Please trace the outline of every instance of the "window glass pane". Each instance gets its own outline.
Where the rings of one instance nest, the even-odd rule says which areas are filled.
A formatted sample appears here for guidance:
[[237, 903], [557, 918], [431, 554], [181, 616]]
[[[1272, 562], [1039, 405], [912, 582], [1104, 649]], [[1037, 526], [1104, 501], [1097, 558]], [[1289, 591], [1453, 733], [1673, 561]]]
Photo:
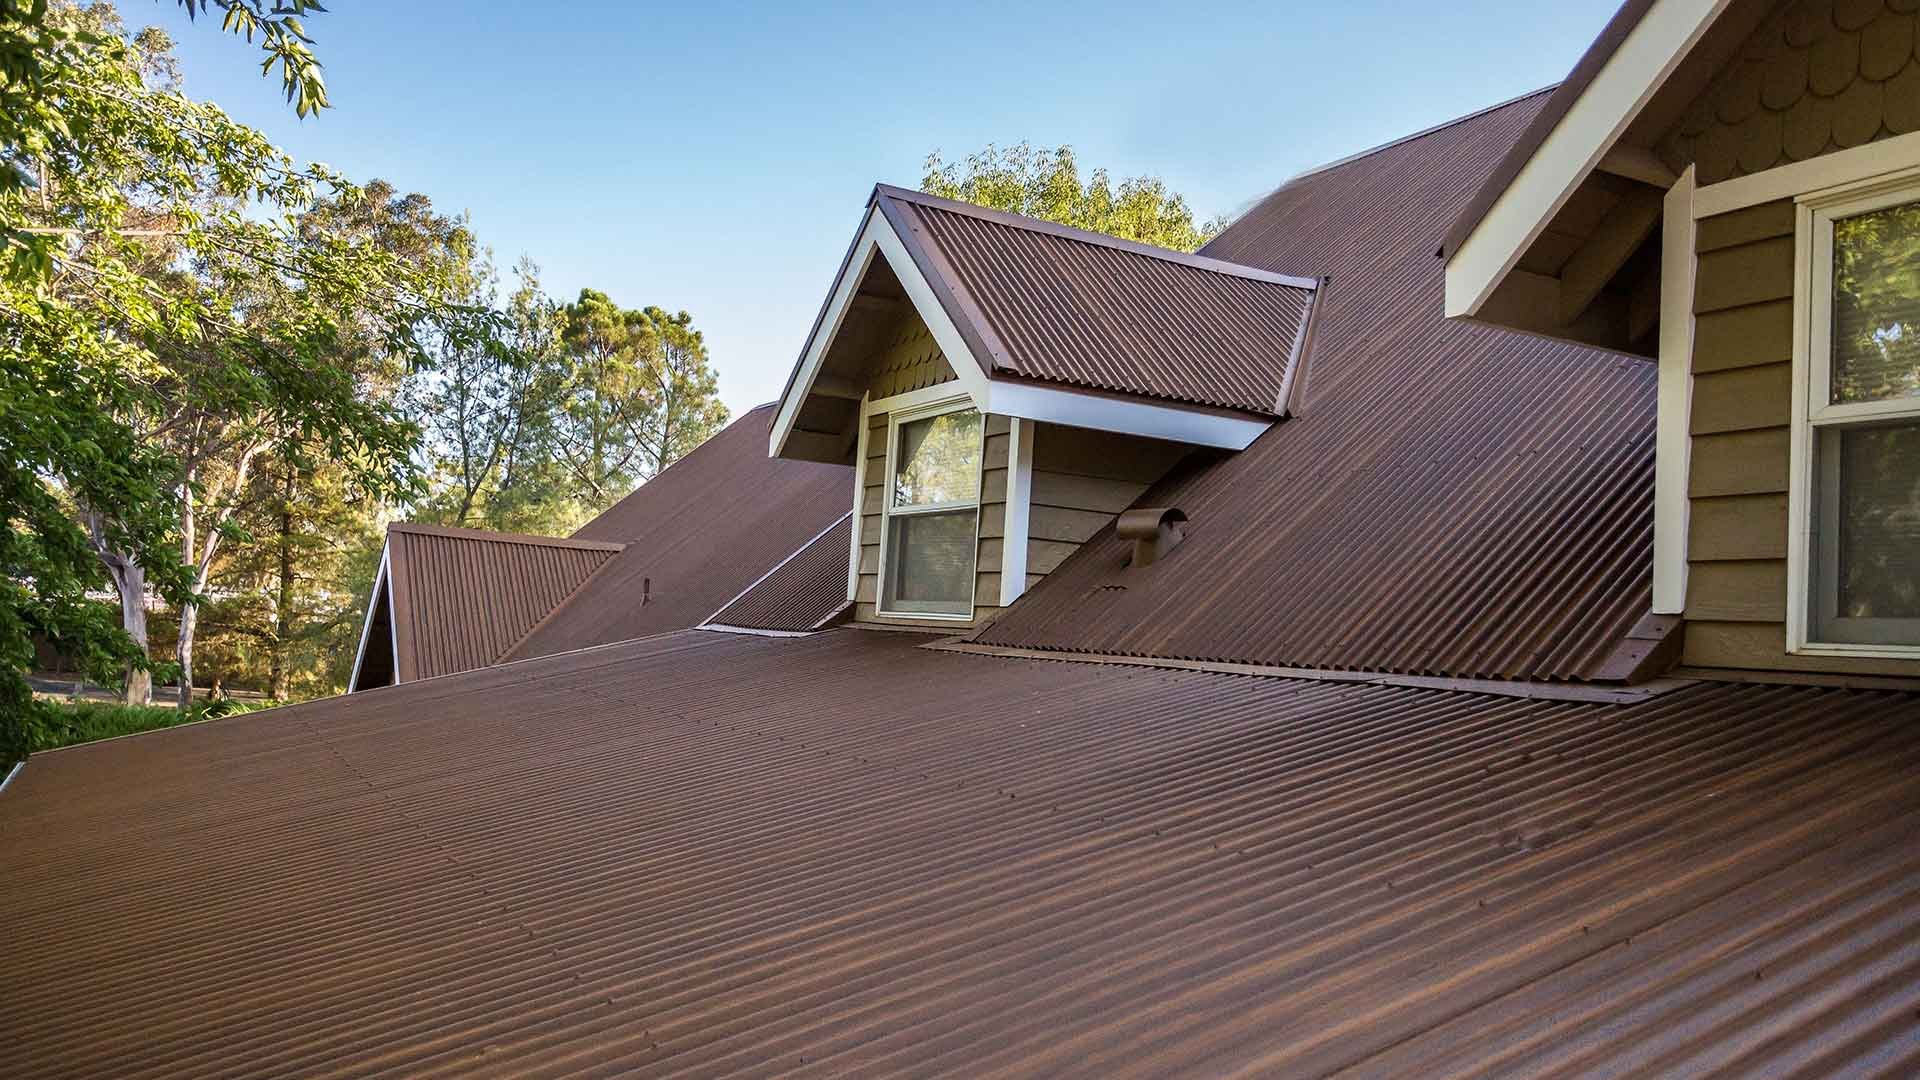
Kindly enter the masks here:
[[892, 505], [900, 507], [971, 501], [976, 498], [979, 484], [981, 444], [981, 418], [977, 410], [969, 409], [905, 423], [899, 426]]
[[1910, 422], [1898, 425], [1823, 429], [1820, 434], [1822, 486], [1816, 532], [1816, 640], [1834, 642], [1903, 643], [1920, 644], [1920, 423]]
[[1920, 203], [1912, 203], [1838, 220], [1834, 223], [1831, 400], [1837, 404], [1920, 397]]
[[889, 612], [971, 614], [975, 568], [977, 509], [895, 516], [888, 521], [887, 579], [882, 608]]

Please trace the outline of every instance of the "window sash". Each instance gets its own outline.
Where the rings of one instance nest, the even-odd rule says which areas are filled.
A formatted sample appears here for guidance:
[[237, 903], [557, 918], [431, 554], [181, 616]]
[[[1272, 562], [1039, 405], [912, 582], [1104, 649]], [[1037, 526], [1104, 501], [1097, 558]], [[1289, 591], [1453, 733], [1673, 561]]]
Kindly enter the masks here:
[[[971, 399], [963, 396], [891, 412], [888, 417], [885, 469], [880, 511], [881, 525], [875, 608], [880, 615], [929, 620], [969, 621], [973, 618], [978, 566], [979, 527], [987, 424], [984, 412], [979, 427], [979, 445], [974, 456], [974, 496], [970, 499], [928, 504], [894, 505], [895, 485], [898, 477], [901, 427], [914, 422], [975, 408]], [[895, 566], [890, 556], [894, 540], [893, 519], [939, 514], [950, 514], [972, 511], [974, 525], [972, 551], [964, 600], [965, 612], [932, 610], [933, 602], [893, 602]], [[963, 603], [957, 597], [952, 603], [957, 607]]]
[[[1839, 454], [1823, 452], [1823, 433], [1920, 418], [1920, 397], [1836, 404], [1832, 401], [1835, 221], [1920, 200], [1920, 185], [1910, 179], [1898, 184], [1868, 183], [1799, 198], [1796, 294], [1800, 331], [1796, 336], [1790, 491], [1788, 652], [1920, 660], [1920, 620], [1900, 618], [1841, 618], [1838, 614], [1840, 556], [1835, 545], [1839, 532]], [[1847, 640], [1822, 640], [1818, 635], [1837, 626], [1844, 623]]]

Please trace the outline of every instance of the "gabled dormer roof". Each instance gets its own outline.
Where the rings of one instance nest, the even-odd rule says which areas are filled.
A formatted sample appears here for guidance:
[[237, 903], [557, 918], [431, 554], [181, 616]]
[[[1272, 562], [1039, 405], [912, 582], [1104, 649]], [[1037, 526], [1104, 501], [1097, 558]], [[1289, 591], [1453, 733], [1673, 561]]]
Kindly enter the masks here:
[[[908, 303], [925, 322], [964, 388], [982, 411], [1238, 450], [1287, 413], [1288, 395], [1307, 344], [1319, 281], [1163, 249], [880, 184], [874, 189], [862, 224], [782, 397], [769, 445], [773, 454], [839, 461], [849, 452], [828, 424], [802, 422], [809, 397], [857, 397], [827, 369], [837, 341], [864, 309]], [[792, 438], [797, 431], [829, 436], [809, 446]]]

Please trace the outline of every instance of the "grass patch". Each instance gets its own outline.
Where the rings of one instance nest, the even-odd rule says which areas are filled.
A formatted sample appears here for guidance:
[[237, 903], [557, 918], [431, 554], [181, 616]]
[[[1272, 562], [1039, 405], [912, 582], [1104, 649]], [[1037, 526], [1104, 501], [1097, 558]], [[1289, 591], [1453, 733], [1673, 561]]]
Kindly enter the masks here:
[[212, 705], [202, 704], [188, 710], [167, 707], [81, 702], [39, 701], [28, 723], [31, 752], [35, 752], [168, 727], [215, 717], [253, 711], [266, 706], [224, 701]]

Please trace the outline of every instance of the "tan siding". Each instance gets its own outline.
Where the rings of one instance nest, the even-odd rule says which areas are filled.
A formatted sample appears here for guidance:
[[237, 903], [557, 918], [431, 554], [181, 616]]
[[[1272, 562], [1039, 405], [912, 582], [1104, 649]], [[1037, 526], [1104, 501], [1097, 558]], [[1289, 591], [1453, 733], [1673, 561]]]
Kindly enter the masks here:
[[[1789, 199], [1705, 219], [1700, 223], [1695, 336], [1689, 540], [1690, 567], [1685, 608], [1688, 623], [1683, 662], [1697, 666], [1834, 672], [1920, 674], [1920, 663], [1791, 656], [1784, 649], [1788, 585], [1786, 564], [1793, 335], [1794, 205]], [[1821, 19], [1831, 14], [1831, 3], [1811, 7]]]
[[1689, 552], [1692, 562], [1785, 558], [1787, 542], [1787, 497], [1783, 494], [1764, 494], [1692, 500], [1689, 530]]
[[1728, 621], [1785, 623], [1787, 574], [1784, 559], [1757, 560], [1696, 563], [1691, 569], [1688, 581], [1687, 613], [1690, 619]]
[[[990, 414], [985, 418], [981, 486], [981, 508], [982, 520], [990, 512], [1003, 522], [1009, 479], [1010, 419], [1004, 416]], [[1003, 546], [1000, 532], [990, 536], [982, 529], [978, 535], [976, 559], [975, 621], [991, 616], [990, 607], [996, 612], [999, 607]]]
[[1701, 184], [1713, 183], [1920, 129], [1920, 63], [1914, 56], [1916, 17], [1911, 3], [1877, 3], [1872, 0], [1806, 0], [1779, 4], [1657, 145], [1659, 153], [1676, 172], [1693, 162]]
[[1696, 435], [1784, 426], [1790, 422], [1791, 396], [1791, 363], [1783, 363], [1695, 375], [1691, 432]]
[[878, 568], [881, 531], [881, 501], [885, 480], [889, 413], [880, 412], [870, 416], [863, 490], [861, 500], [860, 570], [856, 590], [856, 600], [870, 605], [876, 602], [878, 587]]
[[1724, 622], [1689, 618], [1681, 663], [1691, 666], [1838, 673], [1844, 674], [1913, 676], [1920, 673], [1920, 663], [1905, 661], [1792, 655], [1785, 652], [1784, 622]]
[[1781, 427], [1698, 436], [1693, 439], [1689, 495], [1696, 498], [1729, 495], [1786, 492], [1789, 467], [1789, 428]]
[[1702, 373], [1791, 361], [1793, 308], [1790, 297], [1720, 311], [1697, 317], [1695, 329], [1694, 371]]

